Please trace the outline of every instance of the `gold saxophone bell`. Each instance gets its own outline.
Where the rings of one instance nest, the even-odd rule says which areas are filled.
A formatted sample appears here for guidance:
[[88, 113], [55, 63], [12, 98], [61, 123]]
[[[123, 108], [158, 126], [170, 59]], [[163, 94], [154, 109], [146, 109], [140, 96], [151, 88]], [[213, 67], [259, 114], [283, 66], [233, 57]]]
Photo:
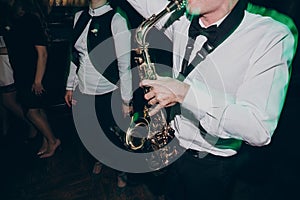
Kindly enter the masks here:
[[150, 131], [149, 120], [146, 119], [148, 118], [136, 116], [139, 114], [137, 113], [135, 113], [132, 118], [131, 121], [130, 125], [126, 133], [125, 141], [127, 146], [131, 149], [133, 150], [137, 150], [142, 148], [148, 136]]

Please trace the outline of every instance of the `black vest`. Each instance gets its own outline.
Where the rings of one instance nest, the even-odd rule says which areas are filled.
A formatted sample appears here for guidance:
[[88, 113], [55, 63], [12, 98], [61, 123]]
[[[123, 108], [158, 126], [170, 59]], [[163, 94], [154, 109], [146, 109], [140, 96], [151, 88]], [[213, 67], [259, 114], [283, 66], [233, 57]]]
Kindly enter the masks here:
[[90, 16], [87, 9], [85, 9], [80, 16], [75, 25], [73, 31], [72, 60], [77, 67], [77, 72], [79, 68], [79, 56], [78, 51], [73, 47], [90, 19], [93, 18], [89, 27], [87, 39], [87, 44], [89, 56], [92, 63], [99, 73], [100, 73], [108, 80], [115, 85], [119, 79], [119, 74], [117, 62], [117, 58], [115, 50], [115, 46], [114, 41], [112, 36], [111, 25], [112, 19], [116, 11], [112, 10], [100, 16]]

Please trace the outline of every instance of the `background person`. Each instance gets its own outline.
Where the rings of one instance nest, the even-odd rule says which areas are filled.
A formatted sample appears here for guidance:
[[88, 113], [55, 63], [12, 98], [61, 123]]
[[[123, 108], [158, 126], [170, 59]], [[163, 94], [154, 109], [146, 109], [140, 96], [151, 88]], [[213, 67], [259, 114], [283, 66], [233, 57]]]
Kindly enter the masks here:
[[[82, 98], [95, 98], [95, 107], [98, 120], [102, 130], [111, 141], [120, 147], [123, 147], [119, 140], [111, 129], [117, 125], [111, 110], [112, 93], [118, 89], [117, 82], [120, 78], [120, 89], [122, 101], [122, 111], [125, 116], [129, 115], [131, 109], [130, 102], [132, 98], [132, 79], [130, 63], [131, 37], [127, 22], [124, 16], [111, 7], [109, 1], [105, 0], [91, 0], [88, 9], [76, 13], [74, 21], [73, 40], [73, 59], [71, 63], [67, 84], [65, 99], [68, 106], [72, 105], [73, 92], [77, 86], [80, 92]], [[118, 189], [125, 188], [127, 179], [125, 173], [118, 173]], [[96, 161], [94, 166], [93, 173], [99, 174], [102, 166], [99, 161]], [[103, 49], [98, 50], [97, 46], [111, 38], [113, 38], [109, 44]], [[105, 60], [108, 56], [112, 56], [114, 60], [112, 63], [104, 64], [100, 60]], [[80, 105], [80, 99], [76, 102]], [[96, 62], [99, 57], [100, 63]], [[93, 57], [91, 54], [93, 51]]]
[[18, 100], [22, 107], [24, 113], [27, 118], [44, 136], [42, 145], [37, 154], [41, 158], [45, 158], [53, 156], [56, 150], [60, 146], [61, 142], [60, 139], [56, 138], [52, 131], [43, 107], [44, 107], [44, 103], [43, 96], [45, 92], [42, 81], [43, 81], [47, 60], [47, 39], [43, 25], [39, 16], [30, 0], [14, 0], [12, 6], [12, 15], [10, 19], [10, 23], [4, 38], [7, 46], [10, 62], [14, 72], [14, 78], [17, 90]]

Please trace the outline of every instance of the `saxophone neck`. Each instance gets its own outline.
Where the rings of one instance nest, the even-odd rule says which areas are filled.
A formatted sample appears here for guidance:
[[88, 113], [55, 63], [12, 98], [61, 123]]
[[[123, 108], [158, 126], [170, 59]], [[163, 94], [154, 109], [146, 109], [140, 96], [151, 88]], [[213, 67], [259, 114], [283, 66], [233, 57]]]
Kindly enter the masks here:
[[158, 15], [154, 14], [149, 18], [147, 20], [143, 21], [141, 25], [137, 28], [135, 37], [138, 44], [143, 48], [147, 48], [148, 44], [146, 41], [146, 36], [149, 30], [163, 17], [168, 13], [169, 13], [177, 9], [178, 10], [180, 10], [185, 4], [186, 0], [172, 0], [160, 13], [156, 14]]
[[136, 41], [141, 48], [143, 49], [147, 48], [148, 44], [146, 41], [146, 36], [148, 32], [153, 25], [150, 25], [153, 23], [150, 21], [154, 19], [152, 18], [156, 16], [154, 15], [151, 16], [151, 17], [146, 20], [137, 28], [135, 36], [136, 37]]

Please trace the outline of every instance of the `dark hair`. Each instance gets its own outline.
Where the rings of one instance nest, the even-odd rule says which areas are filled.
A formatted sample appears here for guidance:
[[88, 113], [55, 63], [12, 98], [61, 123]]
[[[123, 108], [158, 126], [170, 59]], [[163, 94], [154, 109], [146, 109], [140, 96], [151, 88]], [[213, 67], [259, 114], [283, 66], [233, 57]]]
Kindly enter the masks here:
[[6, 24], [10, 14], [9, 9], [10, 11], [8, 3], [3, 1], [4, 0], [0, 0], [0, 26], [2, 26]]
[[14, 4], [13, 5], [13, 10], [16, 11], [20, 8], [22, 8], [26, 13], [30, 12], [28, 13], [34, 12], [35, 9], [34, 8], [33, 0], [15, 0]]
[[47, 35], [48, 39], [50, 39], [49, 33], [48, 32], [47, 19], [46, 19], [48, 12], [43, 12], [46, 10], [43, 10], [41, 6], [44, 6], [41, 4], [44, 4], [44, 0], [42, 3], [40, 0], [14, 0], [14, 3], [12, 7], [13, 16], [16, 17], [21, 16], [19, 15], [20, 9], [25, 13], [34, 15], [38, 17], [44, 30], [46, 35]]

